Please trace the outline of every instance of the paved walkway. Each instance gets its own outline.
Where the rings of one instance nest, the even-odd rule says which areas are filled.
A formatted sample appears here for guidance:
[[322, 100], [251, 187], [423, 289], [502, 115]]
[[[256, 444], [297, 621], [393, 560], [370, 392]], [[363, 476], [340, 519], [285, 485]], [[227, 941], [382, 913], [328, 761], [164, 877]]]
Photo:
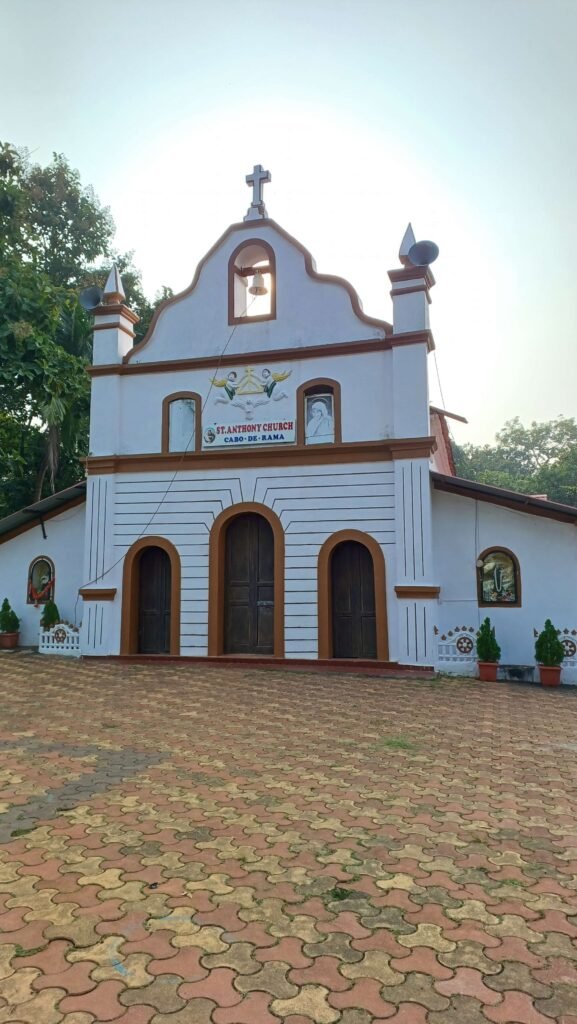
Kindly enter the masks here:
[[0, 668], [0, 1024], [90, 1024], [103, 1021], [131, 1024], [360, 1024], [386, 1020], [394, 1024], [577, 1024], [577, 690], [553, 692], [513, 684], [366, 678], [164, 664], [153, 667], [4, 655]]

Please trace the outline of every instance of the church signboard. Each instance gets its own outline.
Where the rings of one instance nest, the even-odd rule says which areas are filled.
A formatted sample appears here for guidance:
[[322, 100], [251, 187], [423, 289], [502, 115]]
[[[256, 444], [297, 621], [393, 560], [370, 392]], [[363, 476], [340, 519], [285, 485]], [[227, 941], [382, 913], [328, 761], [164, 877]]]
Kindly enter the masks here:
[[203, 428], [202, 445], [203, 449], [222, 447], [228, 448], [255, 445], [287, 443], [294, 443], [296, 436], [294, 401], [283, 388], [283, 384], [291, 375], [291, 369], [278, 372], [265, 368], [246, 367], [238, 370], [233, 369], [221, 377], [215, 376], [211, 378], [211, 414]]

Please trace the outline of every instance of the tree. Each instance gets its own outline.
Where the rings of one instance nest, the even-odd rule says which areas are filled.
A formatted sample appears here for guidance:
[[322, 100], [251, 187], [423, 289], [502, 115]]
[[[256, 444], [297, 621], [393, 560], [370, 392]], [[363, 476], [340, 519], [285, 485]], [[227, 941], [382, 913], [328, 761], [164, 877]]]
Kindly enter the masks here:
[[[66, 440], [72, 450], [78, 449], [82, 421], [87, 422], [89, 389], [84, 360], [70, 353], [59, 341], [62, 317], [70, 316], [77, 297], [66, 289], [53, 285], [49, 278], [29, 264], [11, 257], [0, 271], [0, 434], [3, 484], [10, 490], [22, 491], [15, 483], [26, 478], [28, 482], [27, 502], [40, 498], [47, 473], [54, 490], [61, 441]], [[33, 465], [28, 461], [31, 455], [36, 455]], [[77, 477], [82, 475], [78, 464]]]
[[497, 433], [494, 445], [472, 445], [454, 446], [457, 474], [465, 478], [530, 494], [546, 494], [550, 500], [577, 505], [577, 423], [574, 418], [561, 416], [549, 422], [533, 422], [527, 428], [516, 418], [506, 423], [502, 430]]
[[47, 274], [54, 284], [70, 287], [78, 286], [87, 265], [109, 254], [114, 230], [114, 224], [108, 208], [102, 207], [91, 188], [82, 186], [78, 172], [71, 168], [64, 156], [54, 153], [52, 162], [46, 167], [31, 163], [27, 151], [0, 143], [0, 254], [4, 260], [14, 255], [32, 263]]
[[71, 168], [65, 157], [56, 153], [46, 168], [30, 162], [28, 152], [0, 142], [0, 484], [0, 517], [41, 497], [46, 491], [64, 488], [84, 476], [83, 458], [87, 453], [89, 418], [89, 381], [85, 371], [92, 354], [92, 318], [78, 303], [78, 291], [89, 284], [104, 285], [113, 260], [119, 264], [128, 303], [141, 318], [136, 330], [136, 342], [144, 335], [160, 298], [151, 304], [143, 293], [139, 272], [133, 266], [132, 253], [118, 254], [111, 249], [114, 226], [109, 210], [100, 204], [91, 187], [83, 187], [78, 172]]

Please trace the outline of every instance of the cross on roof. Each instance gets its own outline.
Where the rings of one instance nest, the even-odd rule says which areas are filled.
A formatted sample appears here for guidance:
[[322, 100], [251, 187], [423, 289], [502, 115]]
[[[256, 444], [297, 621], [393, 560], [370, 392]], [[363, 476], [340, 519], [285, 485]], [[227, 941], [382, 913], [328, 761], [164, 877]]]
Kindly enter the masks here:
[[253, 188], [253, 193], [252, 202], [244, 219], [245, 221], [255, 219], [266, 218], [267, 214], [263, 196], [263, 187], [265, 183], [271, 181], [271, 175], [269, 170], [265, 171], [260, 164], [254, 166], [252, 173], [246, 176], [246, 183]]

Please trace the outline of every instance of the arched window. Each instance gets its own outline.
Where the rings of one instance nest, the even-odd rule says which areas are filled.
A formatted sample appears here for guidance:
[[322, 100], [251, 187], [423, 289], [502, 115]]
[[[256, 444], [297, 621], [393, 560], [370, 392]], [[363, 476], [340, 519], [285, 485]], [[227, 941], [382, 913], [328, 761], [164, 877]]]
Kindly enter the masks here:
[[37, 605], [44, 604], [49, 600], [54, 600], [55, 578], [55, 571], [54, 564], [51, 559], [45, 556], [39, 556], [31, 562], [28, 573], [27, 596], [27, 603]]
[[178, 453], [194, 451], [200, 449], [201, 427], [201, 400], [198, 394], [191, 392], [178, 392], [168, 396], [163, 400], [162, 419], [162, 438], [161, 449], [163, 453], [173, 452]]
[[228, 272], [228, 293], [229, 323], [233, 324], [251, 321], [260, 321], [276, 318], [276, 280], [275, 257], [272, 247], [260, 239], [248, 239], [235, 249], [230, 258]]
[[477, 576], [478, 602], [480, 606], [521, 606], [521, 585], [519, 564], [517, 558], [508, 548], [491, 548], [482, 552], [477, 561]]
[[326, 378], [318, 378], [307, 382], [299, 387], [297, 393], [297, 443], [307, 445], [341, 443], [341, 404], [340, 385], [337, 381]]

